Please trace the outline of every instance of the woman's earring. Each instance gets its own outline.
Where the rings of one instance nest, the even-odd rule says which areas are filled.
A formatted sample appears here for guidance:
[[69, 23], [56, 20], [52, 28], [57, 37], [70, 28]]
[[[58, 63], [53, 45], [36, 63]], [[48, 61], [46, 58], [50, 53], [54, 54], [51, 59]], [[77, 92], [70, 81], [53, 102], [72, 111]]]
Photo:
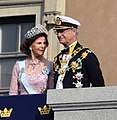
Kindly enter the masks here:
[[29, 49], [32, 50], [31, 46]]
[[31, 47], [30, 46], [31, 56], [34, 54]]

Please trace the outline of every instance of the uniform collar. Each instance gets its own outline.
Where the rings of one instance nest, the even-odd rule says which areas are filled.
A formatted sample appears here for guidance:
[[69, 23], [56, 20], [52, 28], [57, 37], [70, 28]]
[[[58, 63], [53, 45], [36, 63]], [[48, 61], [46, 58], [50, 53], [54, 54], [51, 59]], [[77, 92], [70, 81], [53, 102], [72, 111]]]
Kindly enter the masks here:
[[64, 54], [68, 54], [72, 53], [77, 43], [77, 41], [76, 41], [69, 46], [70, 47], [64, 48], [61, 52]]

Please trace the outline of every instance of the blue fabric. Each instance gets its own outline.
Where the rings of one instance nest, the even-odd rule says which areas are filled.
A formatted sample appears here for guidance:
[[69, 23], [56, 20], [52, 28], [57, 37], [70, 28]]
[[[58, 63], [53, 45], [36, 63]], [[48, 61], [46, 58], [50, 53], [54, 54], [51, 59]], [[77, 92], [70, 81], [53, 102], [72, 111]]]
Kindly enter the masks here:
[[4, 108], [7, 108], [9, 110], [12, 108], [13, 109], [11, 113], [11, 116], [7, 118], [4, 118], [0, 117], [0, 120], [54, 120], [54, 113], [51, 108], [50, 114], [41, 115], [38, 109], [38, 107], [39, 107], [43, 108], [45, 104], [46, 105], [48, 106], [46, 107], [50, 107], [46, 104], [46, 99], [47, 95], [45, 94], [36, 94], [34, 95], [22, 95], [6, 96], [0, 96], [0, 110], [4, 111]]
[[19, 74], [20, 80], [25, 88], [29, 94], [36, 94], [36, 93], [31, 87], [26, 80], [25, 71], [25, 60], [21, 61], [19, 61], [20, 75]]

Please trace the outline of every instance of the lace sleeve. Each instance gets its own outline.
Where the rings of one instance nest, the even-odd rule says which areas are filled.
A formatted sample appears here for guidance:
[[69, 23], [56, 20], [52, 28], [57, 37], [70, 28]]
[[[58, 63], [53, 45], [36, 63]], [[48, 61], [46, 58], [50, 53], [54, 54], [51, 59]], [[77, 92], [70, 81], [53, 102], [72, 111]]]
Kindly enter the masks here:
[[18, 83], [19, 85], [18, 81], [19, 69], [18, 61], [17, 61], [14, 66], [13, 69], [11, 79], [10, 88], [9, 95], [18, 95]]

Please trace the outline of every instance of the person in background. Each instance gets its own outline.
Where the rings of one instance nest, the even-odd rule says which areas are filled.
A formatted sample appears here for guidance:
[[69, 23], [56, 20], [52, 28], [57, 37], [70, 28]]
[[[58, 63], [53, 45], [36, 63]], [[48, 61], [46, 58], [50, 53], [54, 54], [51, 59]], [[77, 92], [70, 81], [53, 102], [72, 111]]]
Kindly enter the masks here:
[[27, 58], [23, 60], [17, 60], [15, 64], [12, 72], [12, 76], [11, 81], [9, 95], [16, 95], [33, 94], [41, 94], [46, 93], [47, 88], [48, 89], [52, 89], [54, 85], [53, 82], [53, 62], [51, 61], [49, 61], [43, 56], [45, 51], [48, 46], [48, 41], [46, 29], [41, 25], [38, 25], [34, 27], [25, 34], [25, 41], [21, 44], [20, 48], [21, 52], [27, 55]]
[[89, 48], [85, 47], [78, 42], [79, 28], [81, 26], [80, 22], [70, 17], [66, 16], [55, 15], [55, 25], [53, 29], [60, 43], [61, 44], [65, 47], [64, 48], [54, 59], [54, 88], [56, 89], [73, 88], [77, 88], [90, 87], [90, 86], [94, 87], [105, 86], [105, 85], [102, 73], [99, 62], [96, 56]]

